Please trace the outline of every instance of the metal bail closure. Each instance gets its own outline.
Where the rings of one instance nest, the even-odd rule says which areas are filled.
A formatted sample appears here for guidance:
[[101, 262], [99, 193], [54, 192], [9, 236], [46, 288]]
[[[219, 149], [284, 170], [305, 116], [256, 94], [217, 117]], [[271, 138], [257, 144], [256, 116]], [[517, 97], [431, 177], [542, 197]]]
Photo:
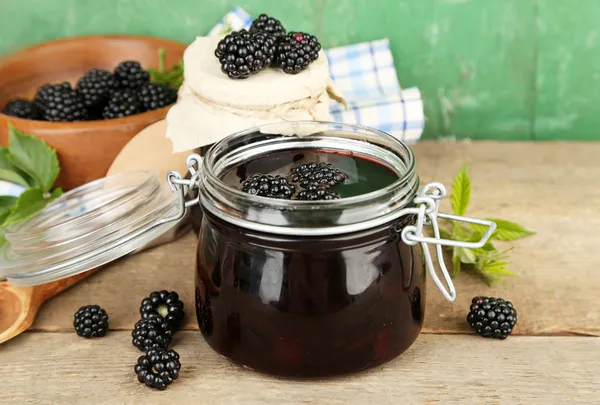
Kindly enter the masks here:
[[169, 171], [167, 174], [167, 181], [173, 193], [178, 192], [179, 201], [180, 207], [179, 218], [168, 218], [164, 221], [177, 220], [183, 216], [187, 208], [191, 207], [198, 204], [200, 200], [200, 192], [193, 200], [185, 200], [185, 194], [188, 192], [199, 188], [199, 177], [202, 172], [202, 164], [203, 158], [197, 154], [190, 154], [186, 160], [187, 167], [191, 176], [190, 179], [183, 179], [181, 175], [176, 171]]
[[[421, 244], [427, 267], [430, 276], [446, 300], [453, 302], [456, 298], [456, 291], [443, 258], [442, 246], [448, 246], [468, 248], [481, 248], [489, 239], [496, 228], [496, 222], [457, 215], [438, 213], [440, 200], [446, 196], [445, 188], [442, 183], [434, 182], [426, 185], [420, 193], [413, 199], [418, 208], [411, 209], [418, 215], [416, 225], [405, 226], [401, 233], [402, 240], [409, 245]], [[441, 239], [437, 218], [476, 224], [487, 226], [487, 230], [478, 242], [468, 242], [445, 239]], [[447, 290], [437, 275], [428, 247], [429, 243], [435, 245], [437, 260], [440, 269], [448, 288]], [[425, 237], [422, 232], [424, 225], [432, 225], [434, 237]]]

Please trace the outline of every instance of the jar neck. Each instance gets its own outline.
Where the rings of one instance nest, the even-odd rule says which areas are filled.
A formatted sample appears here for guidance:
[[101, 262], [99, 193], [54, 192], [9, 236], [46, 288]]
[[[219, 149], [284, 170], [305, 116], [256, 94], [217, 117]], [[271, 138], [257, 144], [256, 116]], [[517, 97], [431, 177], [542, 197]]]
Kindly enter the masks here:
[[[411, 150], [391, 135], [364, 127], [332, 123], [307, 121], [301, 122], [271, 124], [235, 134], [214, 145], [204, 157], [201, 179], [201, 203], [205, 209], [215, 216], [234, 225], [257, 231], [285, 235], [321, 236], [355, 232], [375, 227], [394, 220], [403, 215], [403, 209], [411, 203], [419, 186], [419, 179], [416, 173], [414, 156]], [[222, 179], [224, 175], [242, 164], [268, 154], [310, 149], [340, 153], [348, 153], [374, 161], [391, 169], [399, 178], [391, 184], [375, 191], [351, 197], [324, 201], [304, 201], [279, 199], [250, 195], [226, 184]]]

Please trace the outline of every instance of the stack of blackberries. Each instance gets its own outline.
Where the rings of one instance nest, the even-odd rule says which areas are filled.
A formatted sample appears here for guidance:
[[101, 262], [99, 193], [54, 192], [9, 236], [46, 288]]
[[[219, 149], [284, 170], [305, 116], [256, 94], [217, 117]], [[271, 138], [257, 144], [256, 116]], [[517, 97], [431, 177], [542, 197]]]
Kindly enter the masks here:
[[120, 118], [164, 107], [174, 103], [177, 99], [177, 92], [167, 85], [150, 82], [150, 74], [136, 61], [124, 61], [117, 66], [113, 72], [95, 68], [85, 73], [73, 87], [69, 81], [56, 84], [46, 84], [38, 88], [33, 101], [21, 98], [13, 99], [3, 108], [2, 113], [19, 118], [57, 122], [71, 122], [91, 120]]
[[132, 333], [132, 344], [145, 354], [139, 357], [135, 369], [139, 382], [144, 383], [149, 387], [164, 390], [178, 377], [180, 368], [179, 356], [177, 352], [168, 348], [176, 331], [178, 331], [184, 318], [184, 305], [176, 292], [162, 291], [153, 292], [142, 300], [140, 308], [141, 319], [137, 322]]
[[302, 32], [291, 32], [287, 33], [280, 21], [265, 14], [261, 14], [252, 24], [249, 30], [244, 29], [230, 33], [219, 42], [215, 51], [215, 56], [220, 60], [222, 72], [233, 79], [245, 79], [268, 67], [279, 68], [288, 74], [297, 74], [304, 70], [313, 62], [318, 59], [321, 46], [316, 37]]
[[[134, 370], [139, 381], [149, 387], [164, 390], [178, 377], [181, 366], [178, 352], [168, 348], [175, 333], [179, 329], [184, 318], [184, 305], [176, 292], [161, 290], [152, 293], [142, 300], [140, 308], [141, 319], [136, 323], [132, 335], [132, 342], [135, 347], [145, 353], [138, 358]], [[108, 331], [108, 323], [109, 319], [106, 311], [97, 305], [87, 305], [82, 307], [75, 313], [73, 325], [76, 332], [80, 337], [91, 338], [104, 337]]]

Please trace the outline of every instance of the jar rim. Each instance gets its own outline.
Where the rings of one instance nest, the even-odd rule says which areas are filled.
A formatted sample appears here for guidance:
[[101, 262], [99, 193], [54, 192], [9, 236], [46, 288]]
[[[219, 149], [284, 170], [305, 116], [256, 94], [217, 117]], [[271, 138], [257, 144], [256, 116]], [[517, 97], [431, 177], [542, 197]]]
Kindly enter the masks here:
[[[273, 208], [285, 211], [290, 210], [297, 212], [323, 212], [344, 210], [351, 207], [367, 208], [370, 202], [379, 201], [395, 202], [395, 207], [389, 210], [391, 215], [411, 202], [418, 188], [418, 179], [414, 154], [404, 142], [383, 131], [365, 126], [322, 121], [294, 121], [272, 123], [243, 130], [232, 134], [213, 145], [207, 152], [203, 159], [201, 176], [202, 204], [216, 216], [243, 227], [271, 233], [289, 234], [324, 235], [360, 230], [375, 225], [365, 220], [342, 223], [325, 223], [321, 226], [302, 226], [302, 221], [293, 221], [287, 224], [277, 224], [270, 220], [249, 221], [245, 211], [235, 206], [239, 202], [247, 208], [260, 206]], [[267, 151], [280, 139], [288, 140], [307, 138], [320, 134], [333, 134], [332, 139], [342, 135], [354, 134], [354, 138], [345, 138], [344, 143], [337, 141], [341, 150], [354, 152], [341, 146], [363, 146], [368, 149], [367, 145], [390, 158], [396, 154], [397, 165], [381, 163], [395, 171], [398, 177], [393, 183], [379, 189], [366, 193], [334, 200], [309, 201], [280, 199], [251, 195], [225, 183], [221, 177], [229, 168], [223, 162], [237, 153], [249, 153], [250, 145], [254, 148], [262, 148]], [[249, 144], [242, 141], [256, 133], [277, 135], [277, 137]], [[388, 148], [373, 143], [374, 138], [380, 141]], [[271, 151], [286, 151], [281, 147]], [[392, 219], [386, 214], [386, 221]], [[403, 167], [398, 167], [400, 160]], [[243, 146], [235, 145], [242, 142]]]
[[[391, 138], [401, 144], [408, 156], [408, 168], [395, 182], [383, 188], [370, 192], [338, 200], [321, 200], [313, 201], [277, 199], [278, 203], [294, 205], [298, 204], [303, 205], [334, 205], [341, 202], [358, 202], [370, 199], [378, 195], [382, 194], [406, 182], [413, 176], [416, 169], [416, 163], [414, 155], [411, 149], [407, 147], [405, 143], [401, 141], [389, 134], [380, 130], [359, 125], [320, 121], [294, 121], [294, 124], [303, 125], [307, 124], [334, 125], [343, 129], [347, 128], [358, 129], [385, 137]], [[214, 158], [214, 154], [221, 144], [235, 138], [245, 136], [263, 130], [279, 127], [283, 123], [272, 123], [267, 125], [253, 127], [240, 131], [234, 133], [211, 146], [204, 157], [203, 162], [203, 170], [207, 178], [212, 181], [219, 184], [229, 192], [240, 197], [253, 199], [257, 202], [270, 203], [274, 202], [272, 198], [255, 195], [250, 195], [223, 182], [213, 171], [211, 166], [207, 166]]]

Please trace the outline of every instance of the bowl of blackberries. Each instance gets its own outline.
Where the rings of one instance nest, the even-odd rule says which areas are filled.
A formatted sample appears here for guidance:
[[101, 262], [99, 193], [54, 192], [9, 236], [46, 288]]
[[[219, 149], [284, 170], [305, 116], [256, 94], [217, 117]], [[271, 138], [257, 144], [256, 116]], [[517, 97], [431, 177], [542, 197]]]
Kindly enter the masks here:
[[58, 151], [61, 172], [56, 184], [68, 190], [104, 176], [114, 159], [129, 140], [145, 127], [165, 117], [171, 105], [177, 101], [178, 89], [183, 79], [183, 54], [187, 45], [163, 39], [135, 36], [87, 36], [55, 40], [31, 47], [0, 58], [0, 146], [8, 145], [8, 125], [41, 139]]

